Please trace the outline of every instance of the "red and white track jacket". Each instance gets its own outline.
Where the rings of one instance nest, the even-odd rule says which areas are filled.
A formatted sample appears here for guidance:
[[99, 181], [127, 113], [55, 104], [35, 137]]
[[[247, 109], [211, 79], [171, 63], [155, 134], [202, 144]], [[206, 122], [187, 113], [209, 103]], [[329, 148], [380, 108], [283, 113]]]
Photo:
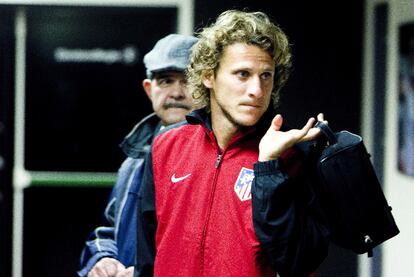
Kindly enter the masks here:
[[326, 255], [327, 246], [324, 232], [306, 211], [308, 203], [298, 204], [298, 199], [304, 196], [300, 191], [293, 193], [295, 178], [288, 175], [298, 175], [298, 158], [293, 150], [286, 152], [283, 159], [264, 163], [257, 163], [259, 141], [263, 134], [259, 129], [251, 129], [235, 137], [226, 149], [220, 150], [209, 124], [208, 114], [199, 110], [188, 117], [189, 123], [179, 124], [157, 136], [153, 143], [151, 159], [146, 166], [142, 188], [140, 192], [138, 227], [138, 276], [156, 276], [163, 277], [172, 276], [189, 277], [208, 276], [215, 277], [238, 276], [275, 276], [276, 269], [281, 276], [308, 276]]

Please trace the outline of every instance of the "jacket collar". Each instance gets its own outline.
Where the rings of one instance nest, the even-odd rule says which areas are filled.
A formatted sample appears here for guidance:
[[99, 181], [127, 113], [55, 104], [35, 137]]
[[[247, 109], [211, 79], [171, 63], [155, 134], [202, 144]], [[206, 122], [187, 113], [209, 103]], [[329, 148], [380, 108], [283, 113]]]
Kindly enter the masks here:
[[122, 150], [128, 157], [135, 158], [143, 158], [145, 154], [149, 149], [155, 134], [157, 133], [161, 127], [161, 122], [154, 112], [140, 121], [124, 139], [119, 145]]
[[[200, 124], [202, 125], [210, 131], [212, 131], [211, 118], [210, 113], [205, 110], [207, 109], [203, 108], [201, 109], [195, 110], [190, 113], [186, 116], [186, 119], [188, 123], [193, 125]], [[255, 126], [254, 128], [256, 128], [259, 134], [265, 135], [264, 134], [270, 126], [270, 124], [272, 120], [276, 113], [274, 109], [270, 106], [268, 109], [263, 115], [259, 121]]]
[[193, 111], [187, 115], [186, 114], [186, 119], [189, 124], [194, 125], [200, 124], [207, 128], [210, 131], [212, 131], [211, 120], [210, 113], [207, 112], [205, 108], [201, 108]]

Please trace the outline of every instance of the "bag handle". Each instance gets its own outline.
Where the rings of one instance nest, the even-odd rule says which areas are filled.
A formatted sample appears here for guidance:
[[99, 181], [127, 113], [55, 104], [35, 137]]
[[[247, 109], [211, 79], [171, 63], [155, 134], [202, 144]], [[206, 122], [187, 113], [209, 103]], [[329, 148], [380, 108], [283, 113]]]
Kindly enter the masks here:
[[327, 138], [329, 142], [330, 145], [336, 144], [337, 143], [337, 139], [334, 132], [331, 129], [326, 123], [322, 121], [318, 121], [315, 125], [314, 127], [319, 128], [322, 132]]

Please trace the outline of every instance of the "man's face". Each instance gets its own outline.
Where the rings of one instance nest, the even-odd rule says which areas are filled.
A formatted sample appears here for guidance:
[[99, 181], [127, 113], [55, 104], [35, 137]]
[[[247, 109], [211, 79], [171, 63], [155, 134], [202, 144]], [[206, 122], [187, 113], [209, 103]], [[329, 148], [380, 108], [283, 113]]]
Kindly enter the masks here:
[[165, 125], [172, 124], [184, 120], [186, 115], [192, 110], [192, 99], [186, 87], [186, 79], [183, 72], [168, 71], [167, 72], [157, 73], [153, 80], [145, 79], [143, 83], [144, 88], [152, 103], [153, 109], [154, 111]]
[[225, 48], [217, 71], [215, 76], [206, 76], [203, 80], [204, 85], [210, 89], [210, 99], [213, 123], [218, 122], [227, 128], [231, 128], [236, 131], [243, 127], [251, 126], [255, 125], [267, 109], [270, 103], [275, 67], [274, 61], [267, 52], [256, 46], [243, 43], [235, 43]]

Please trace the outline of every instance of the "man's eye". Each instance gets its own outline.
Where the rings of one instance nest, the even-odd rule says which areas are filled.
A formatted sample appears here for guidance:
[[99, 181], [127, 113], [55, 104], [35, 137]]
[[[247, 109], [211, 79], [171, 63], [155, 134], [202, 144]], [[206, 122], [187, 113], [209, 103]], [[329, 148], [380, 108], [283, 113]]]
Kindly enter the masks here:
[[262, 74], [261, 77], [263, 80], [267, 80], [272, 78], [272, 73], [268, 72], [266, 72]]
[[246, 71], [238, 71], [237, 74], [239, 77], [244, 78], [248, 77], [249, 75], [250, 74]]
[[159, 79], [158, 82], [159, 85], [167, 85], [171, 83], [172, 82], [171, 79], [167, 78], [161, 78], [163, 79]]

